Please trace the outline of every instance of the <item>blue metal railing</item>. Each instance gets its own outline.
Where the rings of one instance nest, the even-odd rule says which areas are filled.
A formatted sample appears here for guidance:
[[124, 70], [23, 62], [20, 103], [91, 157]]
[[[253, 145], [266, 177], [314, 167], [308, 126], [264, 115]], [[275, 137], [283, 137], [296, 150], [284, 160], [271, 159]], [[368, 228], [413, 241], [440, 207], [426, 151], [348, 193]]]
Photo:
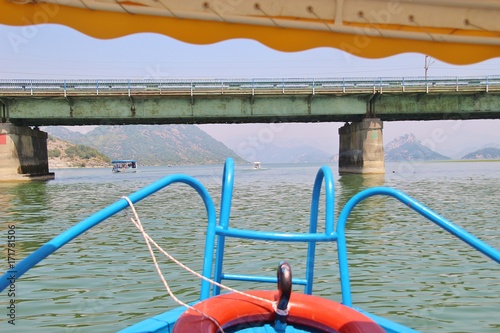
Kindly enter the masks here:
[[[225, 237], [231, 237], [247, 239], [297, 242], [308, 242], [308, 250], [306, 268], [306, 278], [293, 280], [295, 284], [305, 285], [305, 293], [312, 294], [315, 248], [316, 242], [338, 241], [338, 252], [342, 303], [352, 307], [349, 271], [348, 271], [347, 248], [345, 233], [345, 226], [350, 213], [358, 203], [370, 197], [377, 195], [391, 196], [482, 253], [500, 264], [500, 252], [438, 214], [406, 194], [394, 189], [383, 187], [376, 187], [359, 192], [348, 201], [340, 213], [337, 225], [334, 232], [334, 182], [330, 168], [324, 166], [319, 170], [314, 184], [312, 198], [309, 233], [286, 233], [255, 231], [231, 228], [229, 226], [229, 215], [234, 175], [232, 159], [225, 165], [222, 195], [220, 224], [213, 229], [214, 233], [207, 236], [207, 244], [209, 239], [218, 235], [217, 257], [215, 267], [214, 279], [219, 283], [222, 279], [261, 282], [276, 282], [276, 278], [258, 276], [223, 274], [222, 269]], [[325, 205], [325, 233], [316, 233], [320, 194], [323, 181], [324, 179], [326, 196]], [[213, 253], [214, 248], [205, 248], [206, 253]], [[219, 288], [214, 288], [214, 295], [219, 294]], [[209, 258], [208, 262], [212, 262], [212, 258]]]
[[16, 79], [0, 81], [0, 96], [12, 94], [19, 95], [53, 94], [64, 95], [80, 95], [91, 94], [95, 95], [132, 94], [154, 94], [163, 95], [184, 93], [195, 94], [213, 93], [222, 94], [256, 94], [260, 92], [280, 94], [290, 93], [317, 94], [333, 92], [340, 93], [424, 92], [461, 91], [481, 91], [485, 92], [500, 91], [500, 76], [471, 76], [467, 77], [389, 77], [363, 78], [259, 78], [245, 79], [230, 78], [218, 79], [175, 79], [153, 80], [113, 80], [107, 79], [97, 80], [32, 80]]
[[[121, 199], [87, 218], [54, 238], [29, 255], [21, 261], [13, 268], [7, 271], [0, 279], [0, 292], [4, 290], [8, 285], [19, 278], [30, 269], [54, 252], [74, 239], [108, 218], [125, 209], [130, 205], [125, 199]], [[176, 183], [184, 183], [195, 189], [202, 199], [206, 208], [207, 214], [208, 225], [215, 225], [216, 215], [214, 204], [208, 192], [202, 184], [197, 180], [189, 176], [183, 175], [170, 175], [144, 188], [133, 193], [128, 197], [132, 203], [136, 203], [145, 198], [171, 184]]]
[[445, 230], [493, 260], [500, 264], [500, 252], [466, 231], [433, 211], [416, 200], [404, 193], [394, 189], [385, 187], [376, 187], [361, 191], [351, 198], [346, 204], [340, 213], [337, 225], [338, 243], [338, 252], [341, 288], [342, 294], [342, 301], [344, 305], [352, 306], [349, 272], [348, 273], [347, 246], [345, 234], [345, 228], [349, 215], [358, 203], [370, 197], [377, 195], [381, 195], [390, 196], [398, 200], [408, 207], [412, 209]]
[[[217, 236], [216, 260], [215, 263], [214, 280], [220, 283], [223, 280], [232, 280], [262, 282], [277, 282], [277, 278], [264, 276], [223, 273], [223, 262], [225, 242], [226, 237], [245, 239], [277, 241], [288, 242], [308, 242], [308, 249], [306, 263], [306, 274], [305, 278], [293, 278], [293, 283], [299, 285], [304, 285], [304, 292], [307, 294], [312, 294], [314, 271], [314, 260], [315, 256], [316, 242], [329, 242], [337, 240], [337, 235], [334, 231], [334, 185], [333, 176], [330, 168], [326, 167], [322, 167], [317, 174], [313, 189], [311, 207], [310, 224], [308, 233], [287, 233], [256, 231], [233, 228], [229, 228], [229, 214], [231, 202], [231, 197], [233, 189], [234, 171], [234, 162], [229, 158], [224, 169], [220, 219], [219, 225], [214, 228], [208, 228], [214, 232], [207, 234], [207, 242], [211, 247], [206, 246], [205, 253], [214, 253], [215, 236]], [[325, 212], [325, 229], [323, 233], [317, 233], [319, 203], [323, 179], [325, 184], [326, 207]], [[220, 288], [216, 286], [213, 293], [215, 295], [220, 294]], [[205, 258], [207, 264], [213, 262], [213, 257]]]
[[[351, 198], [343, 208], [335, 226], [334, 209], [334, 179], [330, 168], [324, 166], [318, 171], [313, 188], [309, 231], [305, 233], [289, 233], [254, 231], [229, 227], [230, 213], [234, 179], [234, 162], [229, 157], [224, 167], [219, 222], [217, 223], [213, 201], [204, 186], [194, 178], [184, 175], [174, 175], [168, 176], [132, 194], [128, 197], [133, 204], [173, 183], [184, 183], [195, 189], [203, 200], [207, 214], [207, 231], [202, 275], [206, 277], [213, 277], [215, 281], [232, 280], [263, 282], [277, 282], [276, 277], [224, 273], [223, 266], [225, 237], [234, 237], [250, 239], [299, 242], [308, 242], [305, 278], [294, 278], [293, 283], [305, 286], [305, 293], [311, 294], [314, 277], [314, 262], [316, 242], [337, 242], [342, 303], [347, 306], [352, 306], [345, 228], [349, 215], [358, 203], [370, 197], [377, 195], [391, 196], [493, 260], [500, 264], [500, 252], [461, 228], [455, 225], [404, 193], [390, 188], [379, 187], [363, 190]], [[45, 244], [0, 277], [0, 291], [4, 290], [7, 286], [49, 255], [86, 231], [113, 215], [128, 207], [128, 201], [121, 199], [77, 224]], [[357, 309], [375, 320], [390, 332], [410, 333], [416, 331]], [[323, 233], [317, 233], [319, 205], [323, 184], [325, 196], [325, 229]], [[211, 283], [202, 280], [200, 294], [201, 301], [210, 297]], [[221, 291], [215, 286], [212, 294], [216, 295]], [[212, 268], [215, 250], [215, 267], [212, 275]], [[217, 237], [217, 248], [215, 241]]]

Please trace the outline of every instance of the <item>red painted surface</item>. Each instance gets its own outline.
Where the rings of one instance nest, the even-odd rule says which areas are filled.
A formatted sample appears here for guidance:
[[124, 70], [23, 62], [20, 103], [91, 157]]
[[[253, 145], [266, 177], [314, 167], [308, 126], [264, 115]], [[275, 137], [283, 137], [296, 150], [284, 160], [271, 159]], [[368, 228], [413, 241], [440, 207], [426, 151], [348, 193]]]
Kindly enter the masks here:
[[6, 139], [7, 135], [5, 134], [0, 134], [0, 145], [5, 145], [6, 143]]
[[[223, 328], [234, 327], [247, 323], [260, 324], [274, 321], [275, 312], [271, 304], [261, 300], [256, 300], [240, 294], [230, 293], [212, 297], [194, 305], [194, 309], [189, 309], [180, 316], [174, 327], [173, 333], [213, 333], [220, 332], [218, 325]], [[288, 304], [289, 310], [287, 321], [290, 325], [301, 325], [324, 332], [335, 333], [385, 333], [385, 330], [372, 320], [354, 309], [333, 301], [315, 296], [298, 293], [292, 293]], [[267, 300], [276, 301], [278, 297], [278, 291], [254, 290], [245, 293]]]

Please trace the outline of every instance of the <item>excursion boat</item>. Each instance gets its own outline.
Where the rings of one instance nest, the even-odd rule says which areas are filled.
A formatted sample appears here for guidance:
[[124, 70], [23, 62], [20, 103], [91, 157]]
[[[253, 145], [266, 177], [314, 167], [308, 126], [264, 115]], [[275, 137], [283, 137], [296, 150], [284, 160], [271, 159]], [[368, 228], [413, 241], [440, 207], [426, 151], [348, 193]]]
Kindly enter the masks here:
[[[224, 167], [222, 181], [220, 211], [217, 215], [213, 199], [203, 184], [193, 177], [182, 174], [169, 175], [119, 200], [78, 223], [42, 246], [9, 270], [0, 279], [0, 292], [5, 289], [38, 263], [75, 238], [112, 216], [126, 209], [131, 209], [135, 216], [134, 222], [143, 235], [149, 246], [157, 246], [142, 229], [139, 216], [135, 212], [134, 204], [175, 183], [183, 183], [194, 189], [204, 202], [207, 222], [202, 273], [198, 273], [201, 283], [198, 302], [168, 310], [120, 331], [122, 333], [167, 332], [171, 333], [240, 332], [250, 333], [263, 332], [288, 333], [292, 332], [383, 333], [414, 333], [418, 331], [355, 307], [351, 297], [351, 285], [347, 252], [346, 223], [352, 210], [362, 201], [373, 196], [386, 196], [394, 198], [457, 238], [494, 261], [500, 264], [500, 252], [404, 193], [392, 188], [378, 187], [366, 189], [356, 194], [344, 205], [336, 221], [334, 215], [334, 179], [331, 169], [325, 165], [318, 170], [313, 186], [309, 229], [299, 233], [289, 233], [243, 229], [235, 225], [230, 225], [231, 207], [234, 179], [234, 161], [228, 158]], [[227, 272], [224, 266], [225, 246], [227, 238], [234, 238], [278, 242], [303, 242], [307, 244], [305, 276], [293, 276], [291, 265], [276, 258], [277, 268], [276, 275], [264, 276]], [[331, 243], [330, 251], [337, 253], [341, 298], [336, 301], [313, 295], [314, 271], [317, 243]], [[265, 286], [274, 282], [276, 289], [261, 288], [243, 291], [231, 289], [222, 293], [220, 289], [229, 289], [222, 284], [224, 280], [246, 281]], [[319, 211], [324, 211], [324, 226], [318, 226]], [[304, 292], [292, 292], [292, 285], [304, 286]], [[332, 252], [321, 254], [331, 256]]]
[[253, 169], [256, 170], [263, 168], [261, 166], [261, 162], [256, 162], [258, 161], [254, 162]]
[[137, 161], [135, 160], [114, 160], [111, 162], [113, 167], [112, 170], [113, 173], [133, 173], [137, 172], [137, 166], [138, 168]]

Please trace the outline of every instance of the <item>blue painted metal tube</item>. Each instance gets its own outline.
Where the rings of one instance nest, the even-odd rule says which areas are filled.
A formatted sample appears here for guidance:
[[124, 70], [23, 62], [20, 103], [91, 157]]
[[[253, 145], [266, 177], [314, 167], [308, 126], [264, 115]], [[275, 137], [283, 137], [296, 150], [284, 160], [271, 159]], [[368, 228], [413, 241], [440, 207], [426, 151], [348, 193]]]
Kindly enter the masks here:
[[[27, 271], [37, 264], [42, 260], [72, 240], [98, 224], [113, 215], [128, 207], [128, 203], [125, 199], [121, 199], [114, 203], [85, 219], [57, 236], [26, 257], [13, 268], [7, 271], [0, 279], [0, 292], [4, 290], [8, 285], [19, 278]], [[135, 192], [128, 196], [131, 201], [135, 203], [171, 184], [179, 182], [184, 183], [194, 188], [202, 198], [206, 208], [209, 225], [215, 225], [216, 215], [213, 202], [208, 192], [200, 182], [189, 176], [179, 174], [168, 176], [153, 183]]]
[[[309, 234], [317, 234], [317, 225], [320, 197], [323, 179], [325, 184], [325, 200], [326, 204], [325, 213], [325, 234], [330, 235], [334, 234], [334, 187], [333, 176], [330, 168], [324, 165], [317, 173], [313, 189], [310, 213], [310, 221]], [[312, 294], [313, 283], [314, 279], [314, 269], [316, 245], [316, 241], [311, 240], [308, 244], [308, 248], [306, 264], [306, 278], [308, 282], [303, 293]]]
[[[234, 159], [228, 158], [225, 163], [223, 174], [223, 180], [221, 194], [221, 199], [219, 221], [219, 226], [223, 229], [227, 229], [229, 226], [231, 203], [233, 193], [234, 177]], [[224, 257], [225, 239], [224, 235], [219, 234], [217, 239], [218, 245], [216, 251], [216, 257], [214, 271], [214, 280], [219, 283], [220, 283], [222, 279], [223, 261]], [[213, 295], [218, 295], [220, 292], [220, 287], [214, 286]], [[212, 255], [211, 257], [205, 260], [212, 259]], [[215, 235], [210, 235], [210, 237], [214, 237]]]
[[[319, 208], [320, 194], [323, 180], [324, 178], [325, 186], [326, 205], [325, 214], [325, 234], [332, 234], [334, 231], [334, 185], [333, 176], [330, 168], [326, 166], [322, 166], [318, 172], [315, 181], [313, 191], [311, 207], [311, 224], [317, 225], [318, 209]], [[310, 232], [314, 232], [311, 229]], [[314, 228], [315, 233], [316, 228]]]
[[[336, 240], [336, 235], [334, 231], [334, 191], [333, 176], [329, 167], [323, 167], [318, 171], [314, 185], [311, 206], [311, 213], [309, 233], [285, 233], [245, 230], [229, 227], [231, 200], [233, 188], [234, 172], [234, 163], [231, 159], [227, 159], [224, 172], [221, 201], [221, 211], [219, 225], [215, 228], [215, 232], [218, 237], [218, 244], [216, 254], [214, 280], [220, 282], [224, 279], [229, 279], [232, 277], [238, 276], [237, 280], [252, 281], [262, 281], [257, 277], [243, 275], [239, 275], [224, 274], [222, 269], [224, 252], [225, 238], [230, 237], [244, 239], [282, 241], [287, 242], [308, 242], [308, 251], [306, 269], [306, 278], [303, 279], [305, 287], [305, 293], [312, 294], [312, 288], [314, 272], [314, 259], [316, 242], [328, 242]], [[318, 211], [323, 180], [325, 181], [326, 206], [325, 217], [325, 233], [317, 234]], [[220, 294], [220, 288], [214, 285], [214, 295]], [[213, 236], [207, 236], [208, 239]], [[270, 281], [274, 281], [272, 277]]]
[[337, 238], [337, 234], [333, 233], [329, 235], [324, 233], [289, 233], [277, 232], [257, 231], [238, 229], [233, 228], [223, 229], [219, 225], [216, 229], [216, 234], [224, 235], [230, 237], [240, 238], [244, 239], [263, 240], [279, 241], [290, 242], [326, 242], [335, 241]]
[[339, 216], [337, 228], [339, 265], [341, 281], [341, 286], [343, 303], [348, 306], [352, 306], [347, 258], [347, 249], [345, 237], [345, 226], [349, 215], [355, 206], [364, 199], [377, 195], [384, 195], [393, 197], [415, 211], [419, 213], [442, 228], [498, 263], [500, 263], [500, 252], [458, 226], [457, 226], [450, 221], [442, 217], [427, 207], [406, 194], [395, 189], [383, 187], [376, 187], [361, 191], [350, 199], [343, 208]]
[[[240, 275], [238, 274], [224, 274], [223, 277], [224, 280], [244, 281], [251, 282], [255, 282], [276, 283], [277, 281], [277, 277], [261, 276]], [[291, 282], [295, 285], [306, 285], [307, 283], [306, 279], [298, 278], [293, 278]]]
[[234, 163], [233, 159], [229, 158], [226, 161], [224, 168], [223, 179], [221, 194], [221, 199], [220, 212], [219, 223], [223, 228], [227, 228], [229, 225], [230, 213], [232, 196], [233, 192], [234, 176]]

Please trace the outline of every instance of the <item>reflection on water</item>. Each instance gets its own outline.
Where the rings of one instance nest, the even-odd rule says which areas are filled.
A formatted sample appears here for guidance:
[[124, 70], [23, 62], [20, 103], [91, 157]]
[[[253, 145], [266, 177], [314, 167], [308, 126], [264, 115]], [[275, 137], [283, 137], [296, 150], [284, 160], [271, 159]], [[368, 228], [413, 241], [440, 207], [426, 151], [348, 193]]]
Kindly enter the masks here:
[[[347, 226], [348, 245], [354, 303], [361, 308], [425, 332], [472, 332], [491, 333], [500, 331], [498, 295], [500, 291], [499, 267], [444, 233], [393, 198], [369, 198], [355, 208]], [[112, 332], [175, 306], [156, 275], [143, 240], [129, 220], [129, 214], [124, 212], [108, 220], [53, 254], [18, 281], [16, 332], [38, 332]], [[219, 206], [222, 166], [144, 168], [137, 174], [112, 175], [109, 169], [59, 170], [54, 181], [43, 183], [0, 184], [0, 246], [4, 247], [7, 223], [15, 223], [18, 237], [19, 259], [75, 223], [126, 195], [170, 173], [184, 173], [197, 177], [207, 188]], [[391, 186], [407, 192], [447, 218], [500, 248], [499, 207], [496, 198], [500, 184], [499, 163], [425, 163], [414, 166], [411, 173], [389, 173], [385, 175], [336, 175], [336, 214], [357, 191], [374, 186]], [[231, 225], [255, 229], [292, 232], [307, 231], [312, 187], [319, 166], [301, 165], [268, 165], [268, 169], [255, 172], [237, 166]], [[146, 230], [170, 253], [196, 270], [201, 268], [206, 220], [201, 202], [186, 185], [177, 184], [136, 205]], [[240, 271], [274, 276], [277, 263], [281, 260], [290, 260], [296, 277], [304, 274], [305, 244], [272, 245], [265, 242], [229, 240], [226, 267], [233, 273]], [[339, 288], [335, 249], [331, 244], [319, 244], [315, 293], [339, 301]], [[178, 298], [188, 302], [196, 299], [200, 282], [162, 258], [160, 262], [165, 276]], [[229, 285], [244, 289], [251, 288], [248, 284], [233, 282]], [[0, 320], [0, 332], [10, 327]]]
[[384, 186], [385, 180], [385, 174], [342, 174], [339, 178], [339, 184], [341, 185], [341, 189], [345, 191], [349, 191], [351, 196], [364, 189], [372, 187], [380, 186]]
[[[19, 229], [18, 224], [22, 223], [22, 229], [32, 229], [35, 234], [46, 221], [48, 210], [48, 203], [49, 199], [47, 193], [47, 182], [4, 182], [0, 184], [0, 204], [0, 216], [3, 216], [8, 223], [0, 223], [0, 232], [5, 235], [9, 225], [14, 225], [16, 229]], [[42, 245], [44, 241], [41, 239], [34, 239], [30, 241], [16, 242], [16, 251], [30, 251], [34, 250]]]
[[[347, 202], [356, 194], [361, 191], [373, 187], [385, 186], [385, 174], [370, 174], [366, 175], [352, 174], [341, 175], [338, 181], [341, 186], [337, 196], [337, 201], [336, 203], [339, 210], [344, 207]], [[386, 201], [387, 198], [378, 196], [374, 198], [369, 198], [359, 203], [351, 213], [346, 226], [347, 230], [365, 228], [378, 228], [378, 225], [374, 222], [370, 222], [366, 224], [361, 223], [366, 216], [370, 216], [370, 221], [383, 220], [383, 210], [381, 210], [381, 203]]]
[[363, 190], [368, 188], [375, 187], [384, 186], [385, 182], [385, 174], [369, 174], [365, 175], [355, 174], [344, 174], [339, 177], [338, 182], [340, 186], [337, 195], [337, 203], [341, 208], [346, 204], [349, 199], [359, 192]]

